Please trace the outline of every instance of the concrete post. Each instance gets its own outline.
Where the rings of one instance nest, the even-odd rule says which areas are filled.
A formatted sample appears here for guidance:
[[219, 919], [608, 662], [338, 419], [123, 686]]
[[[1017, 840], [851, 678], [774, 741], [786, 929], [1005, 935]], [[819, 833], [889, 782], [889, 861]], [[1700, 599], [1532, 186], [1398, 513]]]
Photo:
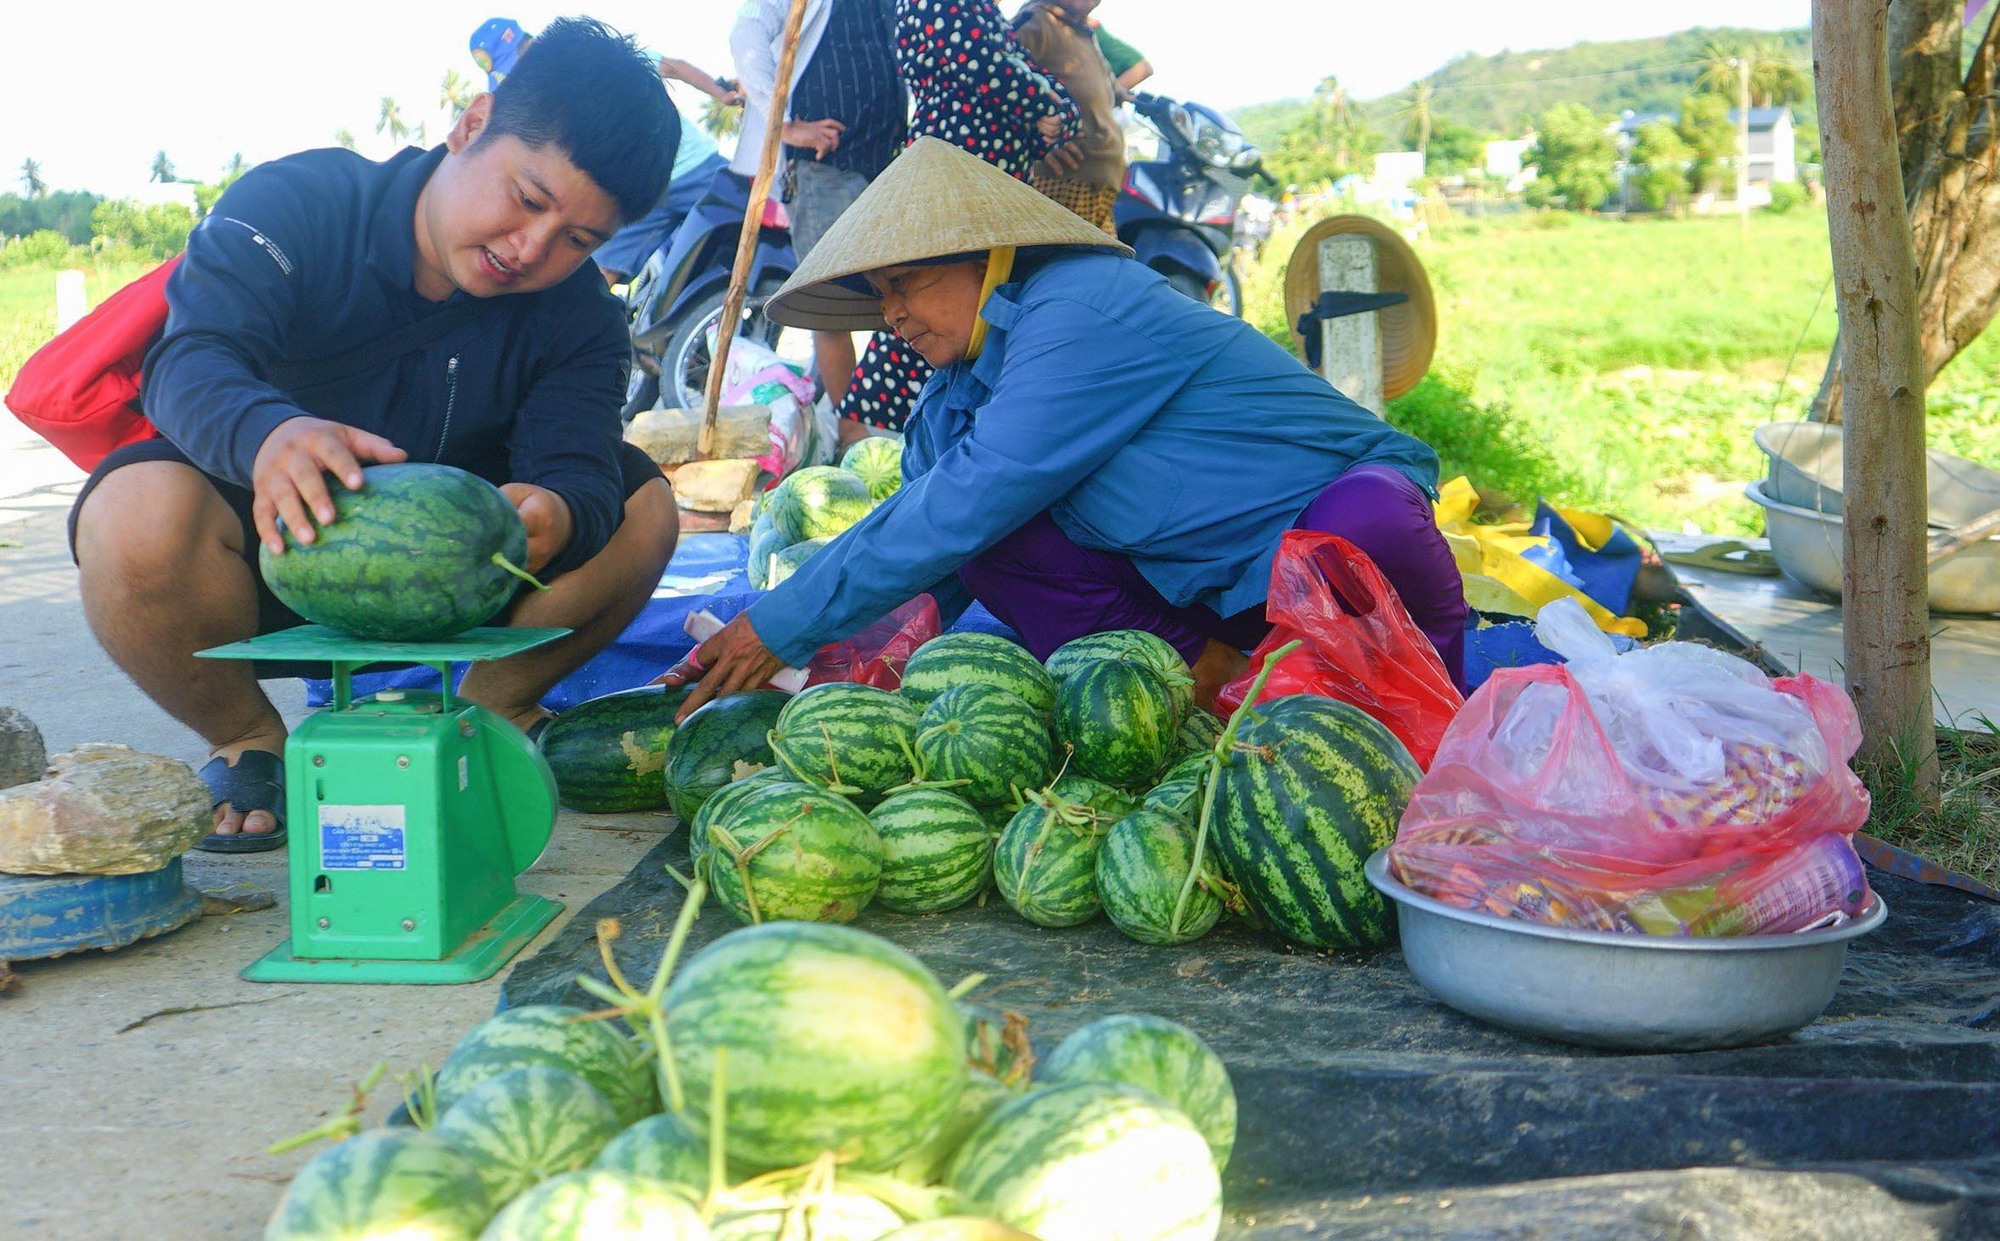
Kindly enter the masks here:
[[88, 312], [88, 306], [84, 272], [70, 269], [56, 273], [56, 328], [58, 333], [66, 330]]
[[[1335, 318], [1322, 323], [1322, 375], [1342, 393], [1380, 417], [1384, 410], [1381, 333], [1378, 311]], [[1318, 257], [1321, 292], [1374, 293], [1380, 291], [1374, 240], [1366, 236], [1346, 235], [1327, 238], [1320, 243]]]

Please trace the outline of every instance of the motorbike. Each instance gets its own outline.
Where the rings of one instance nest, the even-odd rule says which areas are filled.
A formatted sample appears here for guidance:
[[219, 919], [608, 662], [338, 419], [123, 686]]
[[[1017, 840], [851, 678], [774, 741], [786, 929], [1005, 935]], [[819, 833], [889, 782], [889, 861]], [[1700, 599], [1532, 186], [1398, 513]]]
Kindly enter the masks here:
[[1234, 257], [1237, 207], [1255, 176], [1273, 184], [1277, 182], [1262, 166], [1261, 153], [1227, 116], [1204, 105], [1142, 92], [1131, 95], [1133, 110], [1161, 140], [1156, 159], [1130, 162], [1113, 211], [1118, 238], [1132, 247], [1138, 260], [1161, 272], [1178, 291], [1234, 316], [1243, 315], [1243, 297]]
[[[751, 179], [724, 167], [668, 240], [627, 284], [624, 296], [634, 355], [623, 415], [627, 421], [646, 408], [698, 408], [705, 394], [710, 360], [710, 334], [721, 313], [750, 196]], [[782, 203], [767, 201], [746, 287], [747, 291], [736, 334], [766, 344], [788, 360], [811, 362], [810, 334], [782, 328], [762, 316], [762, 304], [784, 284], [796, 265]]]

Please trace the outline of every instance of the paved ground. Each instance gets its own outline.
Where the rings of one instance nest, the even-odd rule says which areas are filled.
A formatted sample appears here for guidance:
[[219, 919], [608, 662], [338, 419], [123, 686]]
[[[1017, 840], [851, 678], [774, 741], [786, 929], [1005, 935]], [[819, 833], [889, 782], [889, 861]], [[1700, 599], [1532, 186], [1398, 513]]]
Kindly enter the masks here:
[[[207, 889], [246, 879], [278, 896], [277, 910], [203, 919], [175, 933], [111, 954], [93, 953], [17, 966], [19, 986], [0, 1001], [0, 1237], [37, 1241], [131, 1237], [214, 1240], [257, 1237], [289, 1174], [313, 1151], [270, 1157], [264, 1148], [339, 1111], [356, 1081], [381, 1059], [399, 1071], [438, 1061], [462, 1032], [493, 1010], [499, 982], [452, 987], [320, 987], [248, 984], [236, 972], [286, 936], [282, 854], [229, 858], [193, 852], [185, 862], [190, 880]], [[205, 757], [201, 743], [142, 697], [94, 644], [83, 621], [62, 521], [82, 475], [0, 410], [0, 704], [21, 708], [40, 725], [52, 754], [86, 741], [110, 741], [192, 762]], [[673, 820], [654, 816], [563, 815], [548, 854], [519, 882], [522, 889], [561, 900], [571, 913], [623, 876]], [[295, 681], [267, 685], [288, 718], [297, 719], [305, 701]], [[395, 1103], [393, 1087], [372, 1098], [366, 1115], [377, 1121]]]

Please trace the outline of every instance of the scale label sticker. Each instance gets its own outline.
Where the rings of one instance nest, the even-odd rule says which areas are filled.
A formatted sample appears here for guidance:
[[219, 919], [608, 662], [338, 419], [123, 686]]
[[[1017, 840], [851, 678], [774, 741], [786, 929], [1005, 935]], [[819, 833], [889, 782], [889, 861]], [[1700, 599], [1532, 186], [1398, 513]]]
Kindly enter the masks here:
[[318, 818], [322, 870], [368, 871], [403, 870], [406, 864], [405, 827], [405, 807], [401, 805], [350, 805], [326, 804], [319, 807]]

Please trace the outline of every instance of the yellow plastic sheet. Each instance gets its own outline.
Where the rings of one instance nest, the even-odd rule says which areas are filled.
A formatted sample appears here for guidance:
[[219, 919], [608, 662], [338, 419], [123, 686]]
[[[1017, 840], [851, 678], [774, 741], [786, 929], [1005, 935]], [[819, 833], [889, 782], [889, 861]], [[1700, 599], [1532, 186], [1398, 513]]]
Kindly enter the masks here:
[[[1479, 504], [1477, 492], [1463, 475], [1443, 485], [1435, 509], [1437, 524], [1446, 537], [1462, 575], [1467, 603], [1476, 610], [1532, 618], [1547, 604], [1563, 597], [1576, 599], [1602, 631], [1639, 638], [1647, 633], [1644, 621], [1615, 615], [1559, 577], [1524, 557], [1524, 552], [1549, 546], [1546, 536], [1530, 534], [1528, 522], [1482, 524], [1472, 521]], [[1558, 510], [1582, 540], [1592, 547], [1604, 546], [1615, 530], [1611, 519], [1599, 514], [1564, 509]]]

